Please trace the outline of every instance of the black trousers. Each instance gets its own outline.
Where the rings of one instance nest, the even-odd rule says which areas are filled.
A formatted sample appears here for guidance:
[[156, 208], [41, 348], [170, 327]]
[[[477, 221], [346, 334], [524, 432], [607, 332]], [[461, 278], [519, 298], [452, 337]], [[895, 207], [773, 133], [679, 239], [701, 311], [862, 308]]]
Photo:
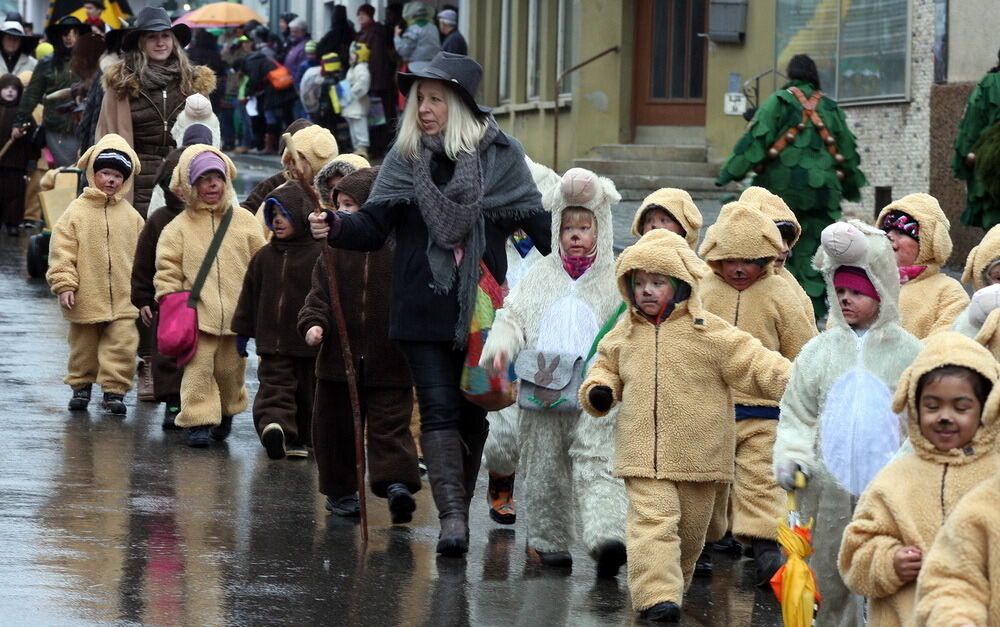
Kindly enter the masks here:
[[460, 390], [460, 382], [465, 356], [465, 351], [455, 350], [450, 342], [420, 342], [402, 341], [400, 344], [408, 361], [417, 395], [421, 418], [421, 432], [426, 433], [437, 430], [455, 429], [468, 433], [478, 433], [487, 428], [486, 411], [465, 399]]

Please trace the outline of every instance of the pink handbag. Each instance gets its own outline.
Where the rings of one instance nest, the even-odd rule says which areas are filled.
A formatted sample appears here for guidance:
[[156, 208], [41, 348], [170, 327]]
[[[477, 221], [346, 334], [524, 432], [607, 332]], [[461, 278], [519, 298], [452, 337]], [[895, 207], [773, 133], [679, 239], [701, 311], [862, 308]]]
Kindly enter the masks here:
[[175, 359], [178, 366], [183, 366], [193, 359], [197, 351], [199, 326], [198, 325], [197, 306], [202, 288], [220, 247], [233, 215], [231, 207], [223, 216], [210, 244], [191, 289], [170, 293], [163, 296], [158, 303], [158, 311], [159, 315], [157, 333], [158, 351]]

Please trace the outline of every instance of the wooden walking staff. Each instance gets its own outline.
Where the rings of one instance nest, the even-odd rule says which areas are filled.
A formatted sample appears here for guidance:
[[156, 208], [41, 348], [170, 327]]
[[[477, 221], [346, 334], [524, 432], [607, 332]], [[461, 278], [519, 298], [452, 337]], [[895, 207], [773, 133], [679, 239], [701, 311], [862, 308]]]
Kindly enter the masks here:
[[[357, 373], [355, 369], [342, 305], [340, 301], [332, 251], [329, 245], [323, 245], [323, 259], [328, 282], [331, 310], [339, 335], [345, 366], [345, 370], [353, 414], [357, 485], [363, 543], [368, 544], [368, 532], [365, 485], [365, 457], [364, 440], [360, 398], [357, 382]], [[307, 179], [305, 172], [309, 165], [303, 163], [290, 133], [285, 133], [282, 138], [286, 147], [286, 154], [291, 155], [293, 169], [295, 176], [315, 202], [317, 215], [323, 214], [322, 203], [311, 181]]]

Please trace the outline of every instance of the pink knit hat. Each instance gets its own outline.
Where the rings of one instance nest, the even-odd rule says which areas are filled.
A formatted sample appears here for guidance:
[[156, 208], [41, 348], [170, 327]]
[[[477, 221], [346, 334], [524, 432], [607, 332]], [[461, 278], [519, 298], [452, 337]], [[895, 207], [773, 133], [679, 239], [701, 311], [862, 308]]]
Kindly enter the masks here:
[[875, 287], [864, 270], [860, 268], [852, 266], [839, 266], [834, 274], [834, 279], [833, 283], [835, 288], [847, 288], [870, 297], [880, 302], [880, 297]]
[[207, 150], [196, 155], [191, 161], [188, 171], [190, 185], [194, 185], [198, 178], [204, 174], [211, 171], [218, 171], [226, 178], [227, 167], [222, 158], [210, 150]]

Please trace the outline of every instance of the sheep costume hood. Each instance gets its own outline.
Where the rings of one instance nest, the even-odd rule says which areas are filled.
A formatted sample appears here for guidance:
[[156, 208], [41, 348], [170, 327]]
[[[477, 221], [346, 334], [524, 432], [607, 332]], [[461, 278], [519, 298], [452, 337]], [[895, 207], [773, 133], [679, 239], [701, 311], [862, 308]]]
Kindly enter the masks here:
[[[1000, 224], [990, 229], [977, 246], [973, 247], [968, 254], [961, 281], [967, 285], [971, 285], [977, 294], [987, 287], [987, 274], [1000, 260]], [[976, 321], [970, 314], [973, 304], [971, 303], [954, 322], [952, 330], [972, 338], [976, 339], [987, 318], [986, 315], [980, 315]], [[990, 343], [983, 343], [996, 354], [1000, 354], [1000, 340], [996, 349]], [[991, 325], [995, 329], [999, 320]], [[973, 303], [977, 295], [973, 294]], [[991, 339], [994, 333], [988, 333]]]
[[899, 307], [903, 326], [921, 340], [935, 332], [949, 329], [969, 303], [969, 299], [959, 282], [939, 271], [952, 253], [952, 241], [950, 235], [950, 222], [934, 197], [923, 193], [915, 193], [906, 196], [886, 206], [879, 214], [876, 224], [881, 226], [886, 215], [890, 212], [903, 212], [913, 217], [919, 225], [919, 251], [913, 266], [924, 266], [923, 271], [906, 282], [900, 292]]
[[547, 195], [559, 187], [562, 179], [554, 170], [542, 164], [536, 163], [525, 155], [525, 160], [527, 164], [533, 180], [538, 190], [542, 196], [545, 207], [549, 208], [549, 201]]
[[696, 250], [701, 229], [703, 225], [703, 218], [698, 208], [688, 192], [675, 188], [661, 188], [648, 195], [642, 202], [634, 215], [631, 233], [638, 238], [643, 237], [642, 229], [646, 214], [652, 209], [661, 209], [669, 212], [685, 231], [684, 238], [688, 243], [692, 250]]
[[[843, 489], [856, 496], [897, 451], [905, 436], [899, 427], [899, 418], [891, 411], [892, 396], [901, 375], [924, 347], [919, 340], [901, 327], [897, 301], [900, 289], [894, 255], [889, 241], [881, 230], [856, 220], [831, 224], [821, 233], [821, 245], [813, 259], [813, 265], [824, 277], [829, 303], [838, 303], [833, 283], [835, 271], [843, 265], [863, 269], [880, 297], [879, 311], [870, 328], [859, 336], [847, 323], [839, 306], [830, 307], [828, 329], [807, 343], [794, 363], [792, 378], [780, 404], [781, 415], [774, 452], [774, 467], [776, 476], [780, 468], [794, 461], [808, 476], [829, 473]], [[851, 412], [854, 407], [865, 407], [862, 417]], [[853, 438], [838, 437], [852, 428]]]
[[[602, 326], [615, 312], [620, 303], [615, 290], [612, 206], [621, 199], [612, 181], [580, 168], [573, 168], [566, 172], [558, 186], [551, 189], [544, 196], [546, 208], [552, 213], [552, 254], [538, 260], [510, 293], [498, 314], [483, 353], [484, 363], [492, 363], [492, 358], [500, 349], [511, 357], [526, 348], [577, 352], [585, 358]], [[569, 207], [581, 207], [593, 212], [596, 231], [596, 256], [591, 267], [575, 281], [565, 271], [560, 254], [560, 232], [563, 212]]]
[[[925, 348], [902, 376], [894, 397], [894, 410], [901, 412], [908, 410], [910, 439], [915, 449], [913, 453], [899, 456], [879, 473], [859, 500], [852, 522], [845, 531], [839, 555], [839, 570], [853, 590], [869, 598], [869, 622], [874, 625], [899, 626], [914, 624], [916, 582], [902, 582], [893, 568], [893, 555], [904, 546], [917, 546], [926, 556], [945, 520], [965, 495], [982, 482], [997, 475], [999, 453], [996, 449], [997, 417], [1000, 401], [996, 386], [1000, 373], [1000, 365], [984, 347], [958, 333], [942, 332], [927, 339]], [[978, 430], [970, 443], [960, 449], [939, 451], [920, 433], [917, 395], [920, 379], [929, 372], [944, 366], [960, 366], [977, 372], [993, 384], [994, 388], [985, 401]]]
[[208, 98], [200, 93], [190, 95], [186, 98], [185, 105], [171, 129], [171, 136], [175, 139], [175, 146], [182, 146], [185, 131], [192, 124], [201, 124], [210, 129], [212, 136], [211, 145], [216, 148], [220, 148], [221, 133], [219, 120], [213, 112], [211, 104]]
[[351, 153], [347, 153], [338, 156], [321, 168], [314, 178], [313, 184], [318, 193], [321, 202], [325, 208], [334, 209], [331, 196], [333, 189], [328, 180], [335, 175], [346, 176], [358, 170], [371, 167], [370, 163], [362, 156]]

